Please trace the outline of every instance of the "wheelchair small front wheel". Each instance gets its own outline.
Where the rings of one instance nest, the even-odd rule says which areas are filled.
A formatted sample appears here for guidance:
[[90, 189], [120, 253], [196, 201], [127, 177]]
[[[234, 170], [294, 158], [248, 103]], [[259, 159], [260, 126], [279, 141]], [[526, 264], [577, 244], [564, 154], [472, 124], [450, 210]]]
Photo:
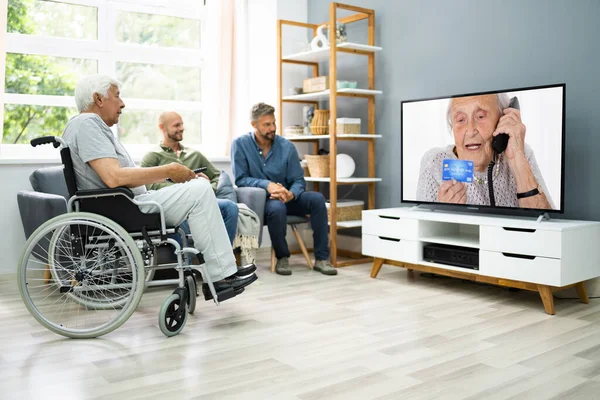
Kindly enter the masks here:
[[182, 304], [181, 299], [179, 294], [175, 293], [169, 296], [163, 303], [159, 312], [159, 327], [161, 331], [165, 336], [170, 337], [179, 334], [184, 327], [187, 320], [188, 314], [186, 309], [188, 304]]
[[196, 306], [197, 288], [195, 279], [191, 274], [186, 276], [185, 284], [188, 294], [187, 299], [188, 313], [193, 314], [195, 310]]

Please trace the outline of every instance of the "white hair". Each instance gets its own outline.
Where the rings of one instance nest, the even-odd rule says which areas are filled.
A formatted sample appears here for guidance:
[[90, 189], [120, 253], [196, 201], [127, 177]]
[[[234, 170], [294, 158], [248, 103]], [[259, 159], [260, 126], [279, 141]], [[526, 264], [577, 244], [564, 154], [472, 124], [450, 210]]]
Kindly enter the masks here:
[[75, 90], [75, 100], [79, 113], [89, 108], [94, 102], [94, 93], [98, 93], [101, 97], [107, 97], [110, 87], [113, 86], [120, 87], [121, 83], [107, 75], [99, 74], [84, 76], [77, 84]]
[[[510, 99], [507, 93], [497, 93], [496, 96], [500, 114], [498, 115], [503, 116], [503, 110], [509, 107]], [[448, 128], [452, 133], [452, 123], [451, 110], [452, 98], [448, 103], [446, 114]]]

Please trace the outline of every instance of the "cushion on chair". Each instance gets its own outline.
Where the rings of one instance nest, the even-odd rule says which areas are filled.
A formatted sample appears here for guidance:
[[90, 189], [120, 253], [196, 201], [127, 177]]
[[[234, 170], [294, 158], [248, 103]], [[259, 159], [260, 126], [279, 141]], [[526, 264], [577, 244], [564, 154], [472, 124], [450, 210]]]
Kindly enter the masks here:
[[226, 199], [230, 200], [235, 203], [239, 202], [238, 201], [236, 193], [234, 189], [233, 184], [229, 175], [225, 171], [221, 170], [218, 184], [216, 192], [216, 197], [220, 199]]
[[296, 224], [307, 223], [309, 222], [309, 218], [304, 216], [288, 215], [287, 216], [287, 222], [285, 222], [289, 225]]
[[60, 195], [67, 199], [69, 198], [68, 190], [66, 184], [63, 171], [63, 166], [58, 166], [54, 167], [50, 167], [38, 169], [33, 172], [32, 173], [29, 178], [31, 184], [34, 191], [39, 192]]

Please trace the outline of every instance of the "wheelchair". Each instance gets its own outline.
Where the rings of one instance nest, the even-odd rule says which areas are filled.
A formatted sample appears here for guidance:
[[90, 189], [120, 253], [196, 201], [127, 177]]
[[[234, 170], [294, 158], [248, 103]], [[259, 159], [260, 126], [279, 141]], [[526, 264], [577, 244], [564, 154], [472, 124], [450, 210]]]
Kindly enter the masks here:
[[[157, 202], [137, 202], [131, 190], [123, 187], [113, 189], [77, 190], [70, 149], [61, 137], [46, 136], [31, 140], [31, 146], [51, 144], [60, 151], [64, 174], [69, 194], [67, 213], [50, 219], [36, 229], [27, 241], [18, 266], [18, 287], [26, 308], [39, 323], [51, 331], [70, 338], [94, 338], [110, 333], [127, 321], [137, 308], [147, 284], [157, 269], [174, 268], [178, 271], [178, 286], [163, 302], [158, 315], [159, 328], [168, 337], [176, 335], [183, 330], [189, 314], [193, 313], [196, 307], [197, 288], [196, 271], [200, 273], [209, 293], [203, 288], [205, 298], [218, 304], [239, 294], [243, 289], [236, 292], [232, 289], [216, 292], [201, 253], [196, 249], [188, 246], [188, 236], [179, 227], [166, 227], [163, 208]], [[158, 252], [171, 245], [175, 261], [158, 265]], [[138, 205], [154, 204], [160, 212], [152, 214], [141, 213]], [[181, 234], [183, 246], [168, 236], [177, 232]], [[200, 263], [191, 268], [191, 260], [196, 257]]]

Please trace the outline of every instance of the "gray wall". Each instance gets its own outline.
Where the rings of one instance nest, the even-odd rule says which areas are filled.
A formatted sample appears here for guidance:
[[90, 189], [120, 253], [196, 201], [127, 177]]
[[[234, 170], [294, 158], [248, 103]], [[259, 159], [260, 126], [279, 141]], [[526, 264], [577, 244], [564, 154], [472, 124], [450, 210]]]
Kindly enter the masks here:
[[[376, 86], [385, 93], [376, 102], [377, 131], [385, 136], [377, 144], [377, 173], [384, 181], [377, 186], [377, 208], [394, 207], [400, 205], [400, 100], [450, 95], [471, 92], [566, 82], [567, 87], [565, 189], [565, 218], [600, 220], [600, 188], [598, 175], [600, 171], [600, 50], [600, 0], [513, 0], [493, 1], [471, 0], [350, 0], [348, 4], [374, 9], [376, 14], [376, 45], [383, 47], [383, 52], [376, 56]], [[358, 80], [360, 87], [366, 87], [366, 63], [357, 57], [338, 62], [339, 79]], [[359, 116], [366, 121], [366, 104], [356, 100], [338, 99], [338, 116]], [[308, 21], [312, 23], [323, 22], [329, 19], [329, 2], [321, 0], [308, 0]], [[358, 144], [349, 145], [344, 143], [340, 149], [354, 156], [361, 174], [366, 174], [366, 146]], [[359, 21], [354, 28], [349, 27], [348, 40], [366, 43], [366, 25]]]

